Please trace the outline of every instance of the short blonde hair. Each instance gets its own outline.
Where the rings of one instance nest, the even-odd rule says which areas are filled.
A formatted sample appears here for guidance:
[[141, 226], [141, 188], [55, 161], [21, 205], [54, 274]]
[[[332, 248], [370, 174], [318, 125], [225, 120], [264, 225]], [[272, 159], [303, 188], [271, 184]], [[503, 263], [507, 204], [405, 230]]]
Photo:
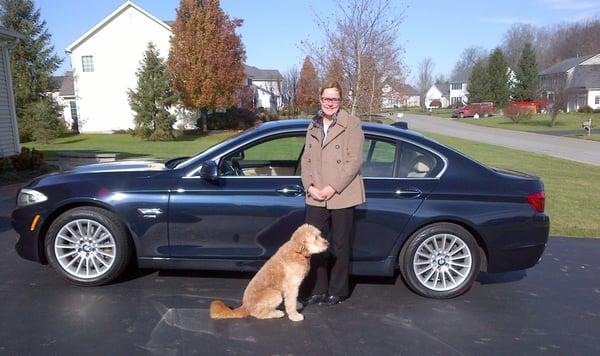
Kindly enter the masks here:
[[323, 83], [320, 92], [321, 97], [325, 89], [329, 89], [332, 88], [337, 89], [338, 92], [340, 96], [341, 99], [342, 97], [342, 90], [341, 86], [338, 81], [332, 80], [328, 80]]

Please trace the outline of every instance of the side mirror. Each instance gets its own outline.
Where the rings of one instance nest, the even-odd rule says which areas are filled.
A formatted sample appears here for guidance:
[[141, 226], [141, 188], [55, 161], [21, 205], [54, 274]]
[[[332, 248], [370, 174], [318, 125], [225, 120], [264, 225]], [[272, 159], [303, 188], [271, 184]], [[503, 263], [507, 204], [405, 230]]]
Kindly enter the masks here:
[[217, 164], [213, 161], [209, 161], [202, 162], [202, 166], [200, 170], [200, 177], [207, 180], [214, 181], [217, 179], [218, 175], [218, 171]]

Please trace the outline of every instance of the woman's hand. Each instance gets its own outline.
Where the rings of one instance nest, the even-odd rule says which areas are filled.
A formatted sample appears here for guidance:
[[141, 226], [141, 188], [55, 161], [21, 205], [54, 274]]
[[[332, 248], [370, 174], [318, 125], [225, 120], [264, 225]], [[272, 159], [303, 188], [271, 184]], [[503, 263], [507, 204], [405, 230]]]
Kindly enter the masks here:
[[308, 189], [308, 194], [314, 199], [318, 201], [322, 201], [325, 200], [325, 196], [322, 194], [321, 190], [317, 189], [316, 187], [311, 185]]
[[333, 188], [329, 185], [327, 185], [327, 186], [322, 189], [321, 189], [320, 193], [323, 198], [322, 200], [329, 200], [336, 192], [334, 188]]

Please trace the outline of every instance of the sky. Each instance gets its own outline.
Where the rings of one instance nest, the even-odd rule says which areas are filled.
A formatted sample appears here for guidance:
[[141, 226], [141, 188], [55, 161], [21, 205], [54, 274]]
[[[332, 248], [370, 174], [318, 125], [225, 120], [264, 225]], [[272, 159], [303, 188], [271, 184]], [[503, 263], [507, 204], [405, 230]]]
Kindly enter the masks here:
[[[407, 82], [414, 83], [419, 63], [428, 56], [435, 64], [434, 73], [449, 76], [454, 65], [465, 48], [476, 45], [491, 50], [500, 44], [505, 33], [515, 23], [526, 23], [538, 26], [546, 26], [595, 18], [600, 18], [600, 0], [506, 0], [500, 1], [478, 0], [427, 0], [393, 0], [403, 20], [398, 33], [397, 43], [404, 48], [404, 62], [410, 71]], [[305, 55], [300, 42], [307, 40], [320, 41], [321, 34], [314, 20], [316, 16], [324, 18], [335, 14], [335, 0], [221, 0], [221, 6], [230, 17], [244, 19], [244, 24], [238, 31], [246, 48], [247, 64], [264, 69], [277, 69], [282, 73], [295, 66], [300, 68]], [[41, 16], [45, 21], [57, 54], [65, 60], [55, 75], [61, 75], [72, 66], [69, 58], [63, 50], [126, 1], [123, 0], [35, 0], [35, 4], [41, 11]], [[133, 2], [161, 20], [174, 20], [179, 0], [133, 0]]]

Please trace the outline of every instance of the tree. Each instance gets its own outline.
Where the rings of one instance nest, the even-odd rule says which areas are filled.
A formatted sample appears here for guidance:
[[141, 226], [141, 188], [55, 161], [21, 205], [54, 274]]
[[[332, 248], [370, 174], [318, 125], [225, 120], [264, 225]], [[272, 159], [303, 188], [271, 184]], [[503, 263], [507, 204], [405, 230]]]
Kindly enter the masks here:
[[535, 27], [529, 24], [517, 23], [512, 25], [503, 37], [501, 48], [508, 64], [512, 68], [517, 68], [519, 62], [524, 48], [527, 43], [531, 44], [535, 42], [537, 36]]
[[536, 61], [536, 55], [531, 44], [532, 43], [527, 43], [523, 49], [516, 73], [516, 83], [513, 90], [513, 99], [519, 101], [532, 101], [537, 98], [538, 84], [538, 71]]
[[503, 108], [507, 104], [510, 99], [509, 80], [508, 66], [501, 49], [497, 47], [490, 56], [487, 68], [489, 84], [489, 100], [493, 102], [496, 107]]
[[298, 83], [300, 74], [298, 68], [294, 66], [284, 73], [283, 77], [282, 86], [282, 94], [284, 102], [287, 107], [288, 111], [288, 116], [295, 117], [296, 113], [296, 91], [298, 87]]
[[406, 69], [402, 59], [404, 51], [397, 41], [399, 26], [403, 20], [404, 11], [394, 7], [394, 0], [336, 0], [335, 18], [323, 18], [316, 16], [317, 25], [324, 32], [323, 41], [319, 46], [309, 42], [304, 43], [308, 52], [316, 62], [321, 74], [326, 72], [332, 60], [341, 60], [344, 76], [343, 88], [347, 88], [350, 112], [354, 114], [367, 111], [378, 111], [377, 104], [381, 102], [383, 82], [401, 80], [406, 76]]
[[145, 53], [140, 67], [136, 73], [137, 79], [137, 89], [128, 91], [129, 101], [131, 108], [135, 113], [134, 121], [135, 125], [134, 133], [145, 139], [164, 141], [174, 139], [173, 126], [176, 120], [174, 116], [170, 114], [169, 110], [177, 101], [177, 97], [170, 87], [170, 77], [164, 62], [154, 44], [150, 42]]
[[[42, 20], [40, 10], [35, 8], [33, 1], [29, 0], [0, 0], [0, 22], [7, 28], [23, 35], [12, 47], [10, 59], [13, 78], [13, 82], [16, 110], [20, 131], [21, 141], [28, 141], [36, 137], [46, 137], [45, 133], [35, 132], [43, 129], [33, 117], [51, 122], [55, 122], [57, 118], [60, 119], [60, 111], [57, 107], [52, 109], [47, 106], [58, 105], [45, 95], [51, 74], [60, 66], [61, 60], [54, 52], [54, 48], [51, 44], [51, 37], [46, 28], [46, 22]], [[61, 133], [57, 131], [55, 136]], [[44, 117], [39, 115], [49, 115]]]
[[431, 58], [427, 57], [422, 60], [419, 65], [418, 74], [417, 85], [416, 85], [420, 95], [420, 102], [423, 108], [425, 108], [425, 97], [427, 92], [433, 84], [433, 73], [434, 63]]
[[482, 102], [490, 100], [489, 87], [489, 83], [487, 65], [485, 59], [481, 59], [475, 63], [470, 75], [468, 84], [469, 98], [469, 102]]
[[467, 80], [470, 76], [473, 69], [476, 63], [483, 59], [487, 58], [488, 54], [484, 48], [476, 46], [472, 46], [465, 49], [461, 54], [452, 71], [451, 76], [451, 80]]
[[300, 76], [298, 81], [298, 85], [295, 96], [296, 100], [296, 103], [304, 113], [312, 113], [316, 111], [319, 106], [319, 99], [318, 99], [320, 83], [314, 66], [309, 56], [306, 56], [304, 60], [302, 68], [300, 72]]
[[221, 10], [219, 0], [181, 0], [177, 13], [176, 20], [172, 27], [173, 33], [167, 66], [172, 76], [173, 87], [180, 95], [184, 105], [188, 109], [200, 112], [202, 120], [202, 131], [207, 132], [207, 114], [209, 110], [235, 105], [239, 100], [238, 91], [242, 86], [245, 75], [244, 70], [245, 50], [240, 38], [234, 30], [242, 25], [242, 20], [236, 19], [232, 20]]

